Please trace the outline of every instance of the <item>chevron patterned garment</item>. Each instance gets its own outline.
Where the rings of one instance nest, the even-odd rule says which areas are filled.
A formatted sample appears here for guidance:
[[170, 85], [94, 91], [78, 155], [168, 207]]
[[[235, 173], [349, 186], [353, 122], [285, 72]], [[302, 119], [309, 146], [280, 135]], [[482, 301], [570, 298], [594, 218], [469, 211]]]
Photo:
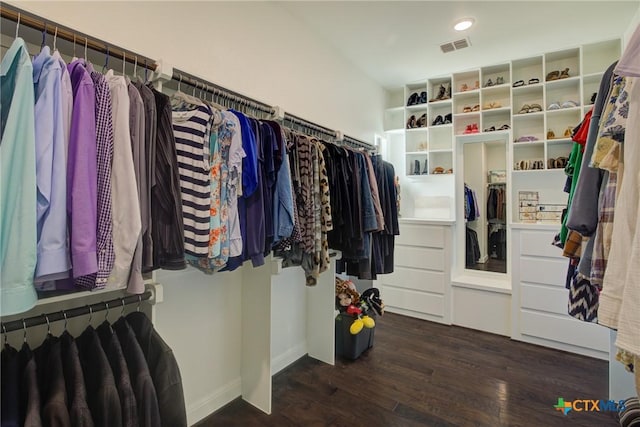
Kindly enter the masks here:
[[568, 314], [579, 320], [590, 322], [597, 322], [597, 314], [599, 298], [599, 289], [595, 286], [591, 284], [589, 280], [577, 274], [572, 281], [569, 292]]

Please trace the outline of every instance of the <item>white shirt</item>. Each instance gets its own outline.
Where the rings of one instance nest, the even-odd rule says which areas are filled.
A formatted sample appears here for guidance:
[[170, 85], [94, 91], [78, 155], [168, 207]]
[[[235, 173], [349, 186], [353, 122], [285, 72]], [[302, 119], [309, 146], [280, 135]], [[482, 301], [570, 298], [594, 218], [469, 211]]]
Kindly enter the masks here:
[[[113, 240], [115, 256], [115, 264], [107, 284], [107, 288], [122, 288], [129, 283], [129, 275], [130, 269], [141, 228], [141, 221], [139, 201], [133, 159], [130, 132], [130, 103], [126, 79], [122, 76], [115, 76], [112, 69], [105, 76], [111, 90], [114, 142], [111, 181], [112, 218], [113, 224]], [[139, 271], [133, 273], [140, 275]], [[143, 279], [138, 277], [138, 281]]]
[[233, 135], [229, 153], [228, 167], [229, 171], [229, 178], [228, 189], [229, 187], [228, 200], [229, 205], [228, 214], [229, 228], [230, 257], [241, 256], [243, 249], [243, 245], [239, 219], [237, 200], [241, 193], [242, 183], [241, 179], [242, 173], [242, 160], [246, 155], [242, 147], [242, 139], [241, 126], [239, 120], [235, 114], [223, 111], [224, 118], [234, 123], [235, 131]]

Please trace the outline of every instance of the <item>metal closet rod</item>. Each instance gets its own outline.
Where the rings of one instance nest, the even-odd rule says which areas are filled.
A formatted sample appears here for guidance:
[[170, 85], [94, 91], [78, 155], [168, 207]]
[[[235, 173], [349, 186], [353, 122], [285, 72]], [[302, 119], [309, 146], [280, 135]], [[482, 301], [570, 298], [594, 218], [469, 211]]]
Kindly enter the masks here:
[[352, 138], [348, 136], [345, 136], [343, 142], [346, 144], [362, 148], [373, 151], [377, 151], [375, 146], [365, 142]]
[[[180, 84], [186, 84], [198, 90], [202, 90], [222, 97], [233, 102], [246, 105], [255, 110], [261, 111], [271, 115], [276, 114], [276, 109], [267, 104], [223, 87], [181, 70], [174, 68], [172, 74], [172, 80]], [[323, 134], [335, 139], [337, 135], [336, 131], [319, 125], [289, 113], [285, 113], [283, 121], [291, 123]], [[371, 150], [375, 150], [375, 147], [365, 142], [349, 137], [343, 138], [350, 143]]]
[[323, 134], [335, 139], [337, 136], [337, 131], [333, 130], [314, 123], [294, 115], [285, 112], [284, 118], [284, 122], [289, 122], [295, 125], [298, 125]]
[[20, 330], [62, 320], [68, 319], [98, 312], [119, 307], [126, 305], [137, 303], [148, 300], [152, 297], [152, 291], [146, 291], [139, 295], [134, 295], [113, 299], [105, 302], [101, 302], [65, 310], [49, 313], [8, 322], [1, 323], [0, 332], [5, 333]]
[[1, 17], [7, 19], [36, 30], [43, 31], [58, 38], [74, 43], [78, 46], [84, 47], [85, 45], [92, 50], [114, 57], [121, 59], [132, 64], [137, 64], [139, 67], [154, 71], [157, 66], [156, 61], [147, 57], [135, 53], [77, 31], [52, 21], [48, 21], [36, 15], [13, 6], [2, 3], [0, 6]]
[[275, 114], [275, 109], [269, 105], [215, 84], [181, 70], [173, 68], [172, 79], [180, 84], [186, 84], [193, 87], [197, 90], [200, 89], [213, 94], [218, 95], [231, 101], [248, 105], [251, 108], [271, 114]]

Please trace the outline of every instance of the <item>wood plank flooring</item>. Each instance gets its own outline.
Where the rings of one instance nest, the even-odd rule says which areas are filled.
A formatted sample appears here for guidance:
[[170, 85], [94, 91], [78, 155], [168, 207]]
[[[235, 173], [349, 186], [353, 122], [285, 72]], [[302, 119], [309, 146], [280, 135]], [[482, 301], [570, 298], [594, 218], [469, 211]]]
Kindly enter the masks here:
[[608, 399], [608, 364], [604, 361], [513, 341], [508, 338], [458, 327], [447, 326], [388, 313], [377, 319], [374, 347], [355, 361], [339, 360], [332, 367], [305, 356], [273, 378], [273, 414], [268, 416], [238, 398], [200, 423], [198, 427], [219, 426], [365, 426], [369, 427], [442, 426], [503, 426], [534, 427], [569, 426], [602, 427], [619, 425], [613, 413], [570, 412], [567, 416], [553, 409], [559, 396], [566, 400], [583, 399]]

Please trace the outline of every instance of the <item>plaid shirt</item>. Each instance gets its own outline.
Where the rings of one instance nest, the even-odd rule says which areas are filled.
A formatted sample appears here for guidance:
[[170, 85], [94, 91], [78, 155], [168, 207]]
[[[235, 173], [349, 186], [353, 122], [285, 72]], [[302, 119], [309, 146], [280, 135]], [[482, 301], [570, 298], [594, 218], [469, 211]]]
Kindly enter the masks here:
[[592, 284], [602, 288], [603, 280], [607, 265], [607, 262], [611, 245], [611, 238], [613, 231], [613, 225], [617, 186], [617, 173], [613, 172], [609, 172], [604, 189], [600, 198], [599, 215], [599, 219], [596, 234], [596, 238], [592, 258], [591, 275], [590, 280]]
[[104, 77], [101, 73], [91, 70], [91, 77], [95, 84], [96, 94], [97, 172], [97, 199], [98, 205], [97, 234], [97, 249], [98, 273], [77, 278], [75, 282], [77, 286], [85, 288], [103, 288], [114, 266], [115, 258], [113, 243], [113, 238], [111, 200], [111, 176], [113, 153], [113, 143], [114, 139], [111, 109], [111, 98], [109, 86]]

